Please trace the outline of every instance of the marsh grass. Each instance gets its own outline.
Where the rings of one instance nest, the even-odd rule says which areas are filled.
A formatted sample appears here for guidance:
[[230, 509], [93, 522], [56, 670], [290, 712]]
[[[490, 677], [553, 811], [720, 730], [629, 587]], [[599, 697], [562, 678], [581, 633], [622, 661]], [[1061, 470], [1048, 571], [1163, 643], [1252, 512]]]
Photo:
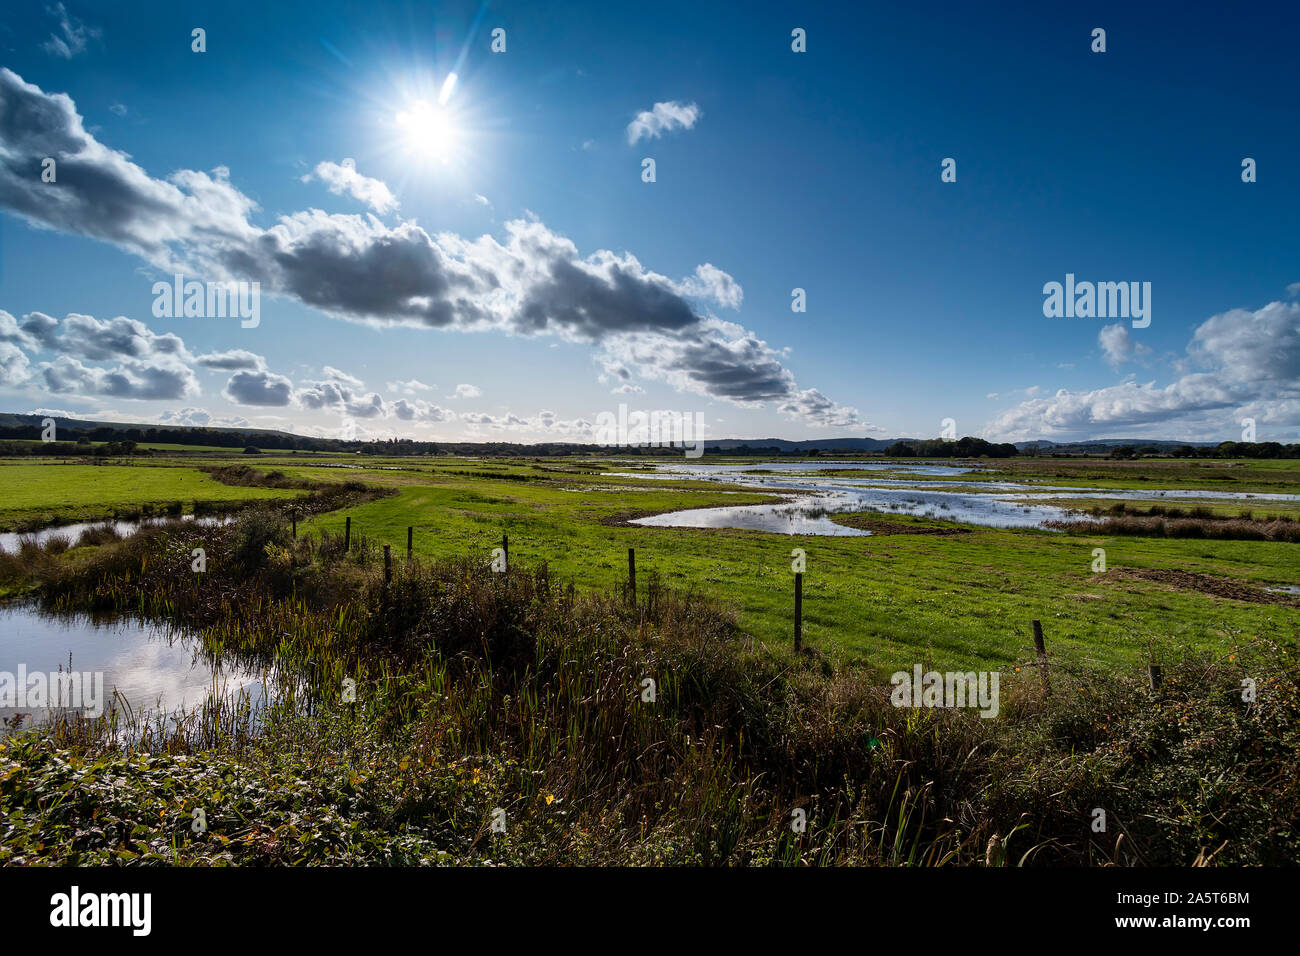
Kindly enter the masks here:
[[1093, 508], [1091, 513], [1103, 520], [1056, 520], [1045, 522], [1048, 527], [1080, 534], [1094, 534], [1201, 539], [1273, 541], [1295, 543], [1300, 542], [1300, 521], [1285, 515], [1255, 517], [1251, 511], [1243, 510], [1238, 516], [1216, 515], [1209, 508], [1198, 506], [1186, 509], [1156, 505], [1146, 509], [1134, 509], [1121, 502], [1108, 509]]
[[[636, 605], [622, 589], [580, 591], [541, 564], [494, 574], [485, 561], [396, 562], [388, 585], [375, 550], [357, 536], [350, 554], [330, 535], [290, 537], [280, 512], [267, 510], [220, 529], [171, 524], [104, 547], [77, 565], [41, 565], [44, 598], [50, 605], [142, 614], [194, 630], [207, 653], [275, 674], [262, 711], [222, 697], [190, 719], [144, 728], [129, 715], [29, 734], [0, 752], [0, 813], [21, 808], [25, 819], [50, 819], [57, 799], [92, 814], [92, 803], [61, 797], [67, 756], [98, 762], [125, 781], [118, 805], [139, 859], [191, 862], [459, 862], [753, 865], [1131, 865], [1293, 862], [1300, 854], [1300, 793], [1290, 771], [1300, 753], [1300, 675], [1292, 646], [1236, 639], [1231, 655], [1207, 656], [1167, 643], [1152, 651], [1165, 666], [1165, 685], [1154, 695], [1138, 673], [1099, 671], [1086, 662], [1052, 658], [1053, 695], [1045, 698], [1030, 664], [1003, 670], [1000, 716], [983, 720], [973, 710], [897, 708], [874, 672], [829, 652], [790, 653], [755, 642], [738, 628], [736, 612], [704, 594], [667, 588], [652, 576]], [[80, 809], [17, 836], [7, 853], [29, 860], [111, 860], [112, 840], [93, 836]], [[170, 782], [173, 805], [218, 805], [212, 791], [242, 790], [237, 813], [213, 810], [220, 839], [176, 833], [173, 820], [150, 820], [159, 773]], [[190, 571], [190, 549], [201, 544], [209, 553], [205, 576]], [[496, 807], [511, 821], [504, 836], [489, 830]], [[1241, 681], [1258, 681], [1258, 703], [1242, 701]], [[1091, 831], [1094, 808], [1107, 809], [1108, 831]], [[54, 838], [62, 825], [79, 834], [66, 850]], [[348, 681], [356, 683], [356, 702], [341, 699]]]

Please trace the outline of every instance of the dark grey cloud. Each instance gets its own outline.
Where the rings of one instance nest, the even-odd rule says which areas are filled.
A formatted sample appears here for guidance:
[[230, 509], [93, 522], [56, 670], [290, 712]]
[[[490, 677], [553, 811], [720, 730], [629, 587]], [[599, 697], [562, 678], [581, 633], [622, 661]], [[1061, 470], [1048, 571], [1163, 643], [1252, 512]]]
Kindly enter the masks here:
[[434, 404], [419, 400], [397, 399], [390, 404], [390, 409], [393, 415], [400, 420], [439, 423], [447, 422], [453, 420], [456, 416], [453, 411], [442, 408]]
[[300, 406], [315, 410], [325, 409], [335, 411], [343, 415], [358, 418], [376, 418], [388, 414], [388, 407], [379, 393], [362, 394], [359, 390], [362, 385], [361, 380], [352, 375], [329, 366], [325, 366], [326, 379], [322, 381], [307, 381], [294, 395], [294, 399]]
[[[0, 342], [13, 349], [20, 345], [32, 351], [51, 351], [59, 354], [54, 361], [40, 364], [31, 374], [52, 392], [147, 400], [180, 398], [198, 393], [198, 382], [189, 364], [193, 359], [181, 339], [172, 333], [155, 334], [142, 322], [121, 316], [104, 321], [79, 313], [71, 313], [61, 322], [42, 312], [27, 313], [19, 323], [10, 313], [0, 310]], [[7, 370], [5, 376], [9, 384], [16, 384], [18, 367], [31, 365], [25, 353], [20, 361], [6, 349]], [[87, 366], [81, 359], [93, 362], [119, 362], [115, 367]]]
[[259, 371], [238, 371], [230, 378], [223, 393], [228, 400], [237, 404], [281, 407], [290, 405], [293, 399], [293, 385], [289, 379], [265, 370]]
[[93, 361], [107, 361], [124, 358], [145, 359], [158, 356], [172, 356], [181, 361], [191, 360], [180, 337], [172, 333], [156, 334], [140, 321], [120, 316], [112, 319], [100, 320], [88, 315], [71, 313], [62, 321], [56, 347], [59, 351]]
[[143, 400], [171, 400], [198, 394], [198, 383], [191, 368], [177, 362], [163, 362], [158, 364], [129, 360], [109, 369], [87, 366], [72, 356], [61, 355], [53, 362], [40, 365], [40, 374], [46, 388], [52, 392]]
[[57, 320], [43, 313], [37, 312], [27, 313], [20, 321], [6, 311], [0, 309], [0, 341], [12, 343], [32, 351], [55, 348], [55, 331], [58, 325]]
[[703, 393], [743, 403], [757, 403], [772, 400], [785, 400], [795, 393], [792, 374], [783, 368], [761, 341], [750, 335], [736, 343], [707, 340], [686, 343], [663, 367], [669, 373], [679, 372], [689, 381], [698, 385]]
[[[0, 205], [38, 225], [125, 245], [156, 264], [167, 264], [173, 244], [188, 242], [223, 243], [247, 239], [253, 232], [245, 217], [256, 205], [230, 186], [225, 169], [218, 169], [213, 175], [183, 170], [169, 182], [152, 179], [124, 153], [106, 148], [87, 132], [71, 98], [63, 94], [46, 94], [8, 69], [0, 69]], [[55, 159], [55, 182], [42, 182], [42, 160]]]
[[548, 263], [549, 278], [528, 288], [519, 308], [513, 325], [520, 332], [541, 332], [554, 326], [574, 337], [597, 342], [609, 334], [640, 331], [673, 331], [697, 326], [699, 319], [683, 297], [667, 284], [648, 280], [634, 269], [613, 261], [604, 269], [592, 270], [568, 259], [557, 258]]

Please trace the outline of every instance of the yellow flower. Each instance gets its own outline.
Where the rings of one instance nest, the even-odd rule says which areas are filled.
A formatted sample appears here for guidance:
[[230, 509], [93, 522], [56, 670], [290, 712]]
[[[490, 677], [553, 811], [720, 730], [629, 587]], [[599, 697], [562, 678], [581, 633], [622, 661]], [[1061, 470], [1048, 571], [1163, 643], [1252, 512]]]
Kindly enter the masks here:
[[550, 805], [555, 799], [553, 795], [548, 792], [545, 796], [545, 801], [547, 805]]

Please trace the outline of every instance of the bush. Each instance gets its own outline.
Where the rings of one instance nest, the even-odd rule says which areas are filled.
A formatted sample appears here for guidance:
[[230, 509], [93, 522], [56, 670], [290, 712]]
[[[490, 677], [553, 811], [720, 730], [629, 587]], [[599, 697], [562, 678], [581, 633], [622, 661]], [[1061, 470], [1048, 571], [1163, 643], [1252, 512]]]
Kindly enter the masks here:
[[268, 559], [268, 547], [286, 548], [289, 544], [291, 532], [283, 516], [270, 510], [264, 508], [250, 510], [235, 526], [230, 555], [235, 565], [246, 574], [265, 567]]

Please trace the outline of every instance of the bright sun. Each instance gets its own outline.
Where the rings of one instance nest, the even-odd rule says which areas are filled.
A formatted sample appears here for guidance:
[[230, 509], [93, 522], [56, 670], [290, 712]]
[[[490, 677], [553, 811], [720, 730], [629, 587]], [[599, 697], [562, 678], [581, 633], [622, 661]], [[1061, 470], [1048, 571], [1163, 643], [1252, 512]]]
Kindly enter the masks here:
[[414, 152], [422, 156], [447, 162], [453, 157], [460, 133], [453, 114], [445, 105], [430, 103], [424, 100], [416, 100], [407, 111], [399, 112], [396, 117], [397, 124], [402, 130], [405, 143]]

